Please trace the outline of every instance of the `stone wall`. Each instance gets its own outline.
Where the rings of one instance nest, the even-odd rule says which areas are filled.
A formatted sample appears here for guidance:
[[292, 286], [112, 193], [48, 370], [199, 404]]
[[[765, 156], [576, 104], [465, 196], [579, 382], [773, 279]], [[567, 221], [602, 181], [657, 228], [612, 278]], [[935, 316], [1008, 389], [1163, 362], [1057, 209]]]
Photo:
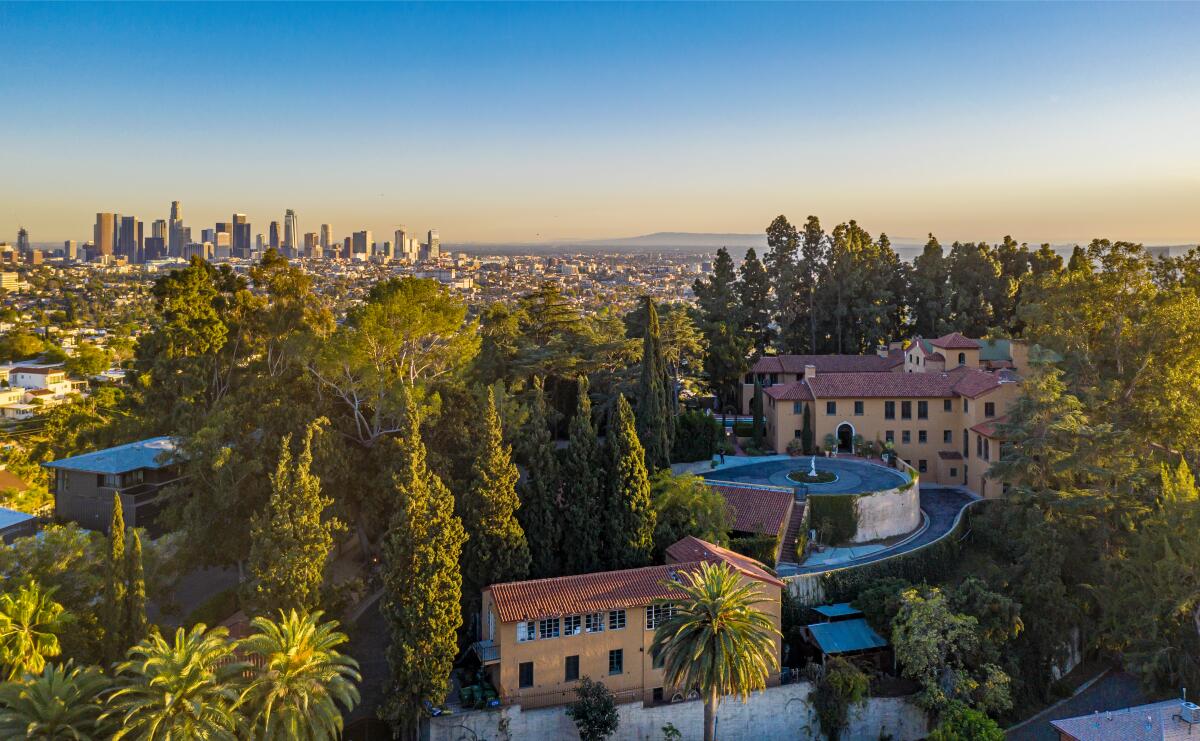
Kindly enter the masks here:
[[[812, 705], [807, 701], [813, 686], [806, 681], [767, 689], [751, 696], [745, 704], [733, 698], [723, 701], [718, 713], [718, 737], [723, 741], [764, 741], [768, 739], [822, 739]], [[426, 741], [553, 741], [579, 738], [575, 727], [562, 706], [524, 711], [517, 705], [494, 710], [474, 711], [430, 719], [422, 735]], [[851, 710], [849, 727], [841, 736], [848, 741], [875, 741], [887, 734], [895, 741], [906, 741], [924, 738], [928, 731], [924, 713], [903, 698], [871, 698], [866, 705]], [[657, 741], [663, 738], [662, 728], [669, 723], [673, 724], [687, 741], [703, 737], [703, 705], [698, 700], [680, 703], [647, 707], [638, 702], [619, 705], [620, 725], [614, 738], [623, 741]]]
[[886, 490], [869, 494], [859, 495], [857, 499], [857, 512], [858, 526], [853, 542], [860, 543], [884, 539], [913, 532], [921, 525], [921, 520], [918, 483], [914, 482], [906, 487]]

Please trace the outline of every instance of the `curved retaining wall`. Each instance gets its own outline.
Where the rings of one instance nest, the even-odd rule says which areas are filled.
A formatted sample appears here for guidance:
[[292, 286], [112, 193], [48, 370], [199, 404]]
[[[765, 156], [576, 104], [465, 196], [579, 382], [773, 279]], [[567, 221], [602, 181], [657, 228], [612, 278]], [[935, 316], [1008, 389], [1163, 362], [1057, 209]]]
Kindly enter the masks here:
[[852, 542], [859, 543], [880, 540], [910, 533], [920, 527], [921, 519], [918, 482], [915, 480], [906, 486], [857, 496], [857, 517], [858, 527]]

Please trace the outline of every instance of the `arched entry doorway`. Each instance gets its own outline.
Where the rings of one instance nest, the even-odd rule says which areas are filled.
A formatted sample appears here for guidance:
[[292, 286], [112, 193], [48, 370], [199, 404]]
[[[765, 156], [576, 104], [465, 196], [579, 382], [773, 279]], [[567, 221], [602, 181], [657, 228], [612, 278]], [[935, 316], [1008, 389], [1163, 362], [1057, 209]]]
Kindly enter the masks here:
[[837, 427], [838, 451], [841, 453], [854, 453], [853, 447], [854, 429], [849, 423], [842, 423]]

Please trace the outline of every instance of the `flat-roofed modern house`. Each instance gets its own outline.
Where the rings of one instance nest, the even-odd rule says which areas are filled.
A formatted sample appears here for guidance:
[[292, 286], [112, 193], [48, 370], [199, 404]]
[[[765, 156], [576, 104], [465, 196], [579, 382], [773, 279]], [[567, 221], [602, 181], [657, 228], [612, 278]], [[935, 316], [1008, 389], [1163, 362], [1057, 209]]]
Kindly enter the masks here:
[[107, 532], [112, 514], [113, 494], [120, 494], [125, 522], [128, 527], [145, 527], [155, 534], [154, 520], [162, 504], [160, 496], [163, 486], [178, 480], [177, 445], [171, 437], [156, 437], [43, 464], [55, 472], [54, 488], [56, 517], [75, 522], [88, 529]]
[[[657, 625], [671, 614], [669, 605], [656, 605], [657, 598], [668, 599], [679, 593], [676, 585], [684, 573], [698, 570], [701, 563], [727, 563], [758, 590], [763, 601], [757, 607], [768, 615], [776, 630], [780, 627], [782, 582], [757, 561], [690, 536], [669, 547], [665, 565], [491, 585], [483, 591], [481, 622], [483, 639], [473, 646], [503, 704], [515, 704], [530, 708], [574, 702], [574, 686], [584, 675], [604, 683], [620, 702], [641, 701], [649, 704], [684, 699], [690, 689], [664, 686], [662, 666], [650, 650]], [[779, 675], [775, 672], [767, 684], [779, 684]], [[777, 658], [782, 640], [776, 638]]]

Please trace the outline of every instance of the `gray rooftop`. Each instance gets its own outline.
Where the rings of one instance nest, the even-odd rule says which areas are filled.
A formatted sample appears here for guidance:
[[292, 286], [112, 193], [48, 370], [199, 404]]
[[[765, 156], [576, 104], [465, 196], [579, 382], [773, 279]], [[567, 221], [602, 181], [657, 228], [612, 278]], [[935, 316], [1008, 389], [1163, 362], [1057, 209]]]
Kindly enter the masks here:
[[0, 530], [3, 530], [14, 525], [33, 519], [33, 516], [26, 513], [2, 507], [0, 507]]
[[1192, 735], [1192, 726], [1181, 719], [1181, 700], [1170, 700], [1152, 704], [1051, 721], [1051, 725], [1056, 729], [1082, 741], [1107, 741], [1114, 738], [1123, 741], [1161, 741], [1182, 740]]
[[156, 437], [43, 464], [47, 468], [102, 474], [113, 474], [129, 472], [141, 469], [158, 469], [170, 464], [177, 449], [176, 441], [169, 437]]

